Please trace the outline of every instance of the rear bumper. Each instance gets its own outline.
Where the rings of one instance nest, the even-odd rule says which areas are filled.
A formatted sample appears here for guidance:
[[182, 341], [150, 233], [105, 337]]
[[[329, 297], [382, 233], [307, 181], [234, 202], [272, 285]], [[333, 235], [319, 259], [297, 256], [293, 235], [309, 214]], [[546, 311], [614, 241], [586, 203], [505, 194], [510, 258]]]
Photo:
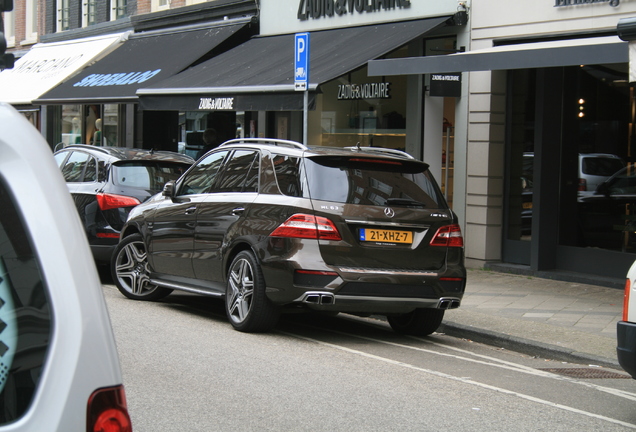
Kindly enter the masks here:
[[93, 245], [95, 244], [90, 245], [94, 260], [98, 263], [102, 264], [106, 264], [110, 263], [111, 258], [114, 251], [117, 245], [116, 240], [115, 243], [111, 245]]
[[617, 356], [620, 366], [634, 378], [636, 378], [636, 323], [621, 321], [617, 323]]
[[419, 308], [453, 309], [459, 307], [465, 289], [466, 279], [465, 269], [460, 266], [446, 269], [442, 272], [428, 271], [404, 271], [372, 269], [336, 268], [332, 267], [320, 269], [330, 272], [331, 276], [304, 277], [293, 277], [295, 268], [275, 269], [265, 265], [263, 271], [265, 278], [268, 282], [267, 293], [270, 300], [279, 305], [301, 305], [314, 310], [372, 314], [396, 314], [407, 313]]
[[449, 309], [454, 309], [459, 307], [461, 302], [461, 297], [446, 297], [430, 299], [424, 298], [412, 298], [360, 296], [339, 295], [324, 291], [309, 291], [294, 301], [294, 303], [301, 303], [310, 309], [321, 311], [331, 311], [355, 313], [399, 314], [408, 312], [418, 308]]

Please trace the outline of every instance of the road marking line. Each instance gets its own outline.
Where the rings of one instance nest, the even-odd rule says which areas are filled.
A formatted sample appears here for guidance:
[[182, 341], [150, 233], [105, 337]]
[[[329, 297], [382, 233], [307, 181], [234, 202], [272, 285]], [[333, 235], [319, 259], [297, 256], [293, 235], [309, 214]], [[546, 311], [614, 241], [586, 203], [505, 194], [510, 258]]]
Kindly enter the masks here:
[[493, 386], [468, 379], [454, 376], [445, 373], [419, 367], [406, 363], [379, 356], [350, 348], [337, 345], [319, 340], [282, 331], [278, 332], [282, 334], [315, 343], [352, 354], [357, 355], [393, 365], [456, 381], [494, 391], [500, 393], [518, 397], [533, 402], [593, 418], [624, 426], [632, 429], [636, 429], [636, 425], [574, 408], [513, 391]]

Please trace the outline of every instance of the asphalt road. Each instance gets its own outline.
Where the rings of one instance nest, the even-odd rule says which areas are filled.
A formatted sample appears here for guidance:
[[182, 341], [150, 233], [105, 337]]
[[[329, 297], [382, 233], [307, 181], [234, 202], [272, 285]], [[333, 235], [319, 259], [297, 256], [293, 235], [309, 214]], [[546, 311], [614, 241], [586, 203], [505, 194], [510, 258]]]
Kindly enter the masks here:
[[304, 314], [285, 316], [274, 332], [267, 334], [246, 334], [235, 331], [226, 320], [222, 301], [185, 294], [173, 294], [160, 303], [138, 302], [124, 298], [113, 285], [103, 285], [117, 341], [129, 406], [135, 432], [182, 431], [451, 431], [612, 431], [636, 429], [636, 381], [627, 378], [623, 372], [586, 365], [576, 365], [536, 358], [440, 334], [425, 338], [404, 337], [396, 334], [382, 320], [358, 318], [342, 314], [332, 317]]

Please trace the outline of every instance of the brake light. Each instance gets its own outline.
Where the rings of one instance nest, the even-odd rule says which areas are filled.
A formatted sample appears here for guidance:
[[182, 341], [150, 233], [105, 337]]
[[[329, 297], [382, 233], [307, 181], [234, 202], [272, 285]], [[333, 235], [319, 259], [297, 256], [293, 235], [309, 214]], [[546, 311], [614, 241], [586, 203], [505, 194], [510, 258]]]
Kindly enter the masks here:
[[316, 239], [340, 241], [341, 237], [336, 227], [331, 220], [323, 217], [317, 217], [312, 215], [302, 214], [294, 214], [270, 234], [270, 237], [305, 238], [310, 239]]
[[113, 387], [98, 389], [90, 396], [88, 401], [87, 420], [87, 432], [132, 432], [132, 425], [127, 408], [125, 393], [123, 385]]
[[631, 284], [629, 277], [626, 281], [624, 290], [624, 294], [623, 309], [622, 321], [628, 321], [629, 316], [628, 318], [629, 312], [628, 314], [630, 296]]
[[587, 191], [587, 184], [586, 179], [580, 178], [579, 177], [578, 186], [578, 191]]
[[142, 203], [137, 199], [133, 197], [111, 194], [99, 193], [96, 197], [99, 206], [101, 210], [105, 210], [126, 207], [133, 207]]
[[456, 247], [463, 247], [463, 237], [461, 233], [461, 229], [459, 225], [453, 224], [454, 225], [449, 225], [439, 228], [430, 243], [431, 246]]

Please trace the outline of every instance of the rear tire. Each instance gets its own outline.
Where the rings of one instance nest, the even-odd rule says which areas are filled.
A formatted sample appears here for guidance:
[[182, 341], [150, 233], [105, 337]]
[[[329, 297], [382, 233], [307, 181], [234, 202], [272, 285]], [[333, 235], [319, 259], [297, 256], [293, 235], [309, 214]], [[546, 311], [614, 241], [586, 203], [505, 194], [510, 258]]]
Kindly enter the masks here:
[[424, 308], [422, 309], [417, 309], [409, 313], [395, 316], [387, 316], [387, 319], [393, 330], [399, 333], [407, 335], [423, 336], [430, 335], [438, 329], [443, 319], [445, 310], [437, 309]]
[[150, 283], [147, 255], [145, 244], [140, 234], [133, 234], [124, 238], [117, 246], [113, 254], [111, 261], [111, 272], [114, 283], [122, 294], [130, 299], [151, 301], [161, 299], [172, 293], [171, 289], [162, 288], [156, 285]]
[[280, 309], [267, 298], [265, 291], [265, 282], [259, 265], [254, 255], [249, 251], [241, 251], [233, 260], [229, 271], [225, 298], [226, 314], [231, 324], [236, 330], [244, 332], [265, 332], [270, 330], [277, 324], [280, 314]]

